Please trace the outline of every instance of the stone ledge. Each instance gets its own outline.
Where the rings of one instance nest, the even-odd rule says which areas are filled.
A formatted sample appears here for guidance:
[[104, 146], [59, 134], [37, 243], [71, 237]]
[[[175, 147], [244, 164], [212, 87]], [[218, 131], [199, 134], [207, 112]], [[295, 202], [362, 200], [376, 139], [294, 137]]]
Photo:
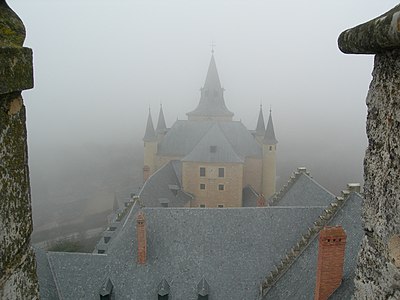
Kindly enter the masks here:
[[380, 16], [367, 22], [345, 31], [341, 33], [338, 39], [338, 44], [339, 48], [343, 53], [352, 54], [375, 54], [396, 49], [400, 49], [400, 5], [397, 6]]
[[0, 47], [0, 94], [3, 94], [30, 89], [33, 88], [33, 58], [32, 49], [24, 47], [19, 48], [15, 47]]

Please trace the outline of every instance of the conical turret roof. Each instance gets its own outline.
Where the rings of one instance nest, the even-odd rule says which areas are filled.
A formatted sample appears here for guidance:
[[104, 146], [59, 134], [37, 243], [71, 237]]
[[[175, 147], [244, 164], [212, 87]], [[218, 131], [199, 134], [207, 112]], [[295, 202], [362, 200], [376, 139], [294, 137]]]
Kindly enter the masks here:
[[231, 119], [234, 114], [227, 109], [224, 99], [223, 94], [224, 90], [221, 85], [215, 61], [213, 54], [211, 58], [206, 78], [205, 83], [201, 91], [201, 96], [200, 101], [196, 109], [186, 114], [190, 117], [205, 117], [210, 119], [219, 117]]
[[265, 126], [263, 114], [262, 107], [262, 105], [260, 105], [260, 109], [257, 123], [256, 130], [256, 135], [261, 136], [263, 136], [265, 133]]
[[272, 113], [270, 109], [270, 113], [268, 121], [267, 126], [264, 137], [263, 143], [269, 145], [276, 145], [278, 142], [275, 136], [273, 123], [272, 118]]
[[167, 129], [167, 124], [165, 122], [164, 114], [162, 106], [162, 104], [160, 104], [160, 111], [158, 115], [158, 119], [156, 131], [158, 133], [165, 133], [165, 132]]
[[149, 111], [146, 128], [145, 134], [143, 138], [143, 141], [148, 142], [157, 140], [156, 139], [156, 134], [155, 132], [153, 123], [151, 115], [150, 108]]

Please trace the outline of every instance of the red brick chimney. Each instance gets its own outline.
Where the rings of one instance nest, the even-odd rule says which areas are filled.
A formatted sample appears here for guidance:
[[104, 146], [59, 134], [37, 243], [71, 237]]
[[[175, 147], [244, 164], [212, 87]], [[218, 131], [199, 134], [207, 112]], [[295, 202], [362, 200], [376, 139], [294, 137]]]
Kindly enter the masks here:
[[257, 207], [264, 207], [266, 205], [266, 201], [263, 194], [260, 194], [258, 198], [257, 199]]
[[150, 174], [150, 167], [146, 165], [143, 168], [143, 182], [144, 182], [149, 178]]
[[340, 285], [342, 280], [343, 272], [344, 259], [346, 239], [346, 234], [344, 230], [340, 225], [335, 227], [324, 227], [319, 234], [319, 242], [318, 257], [317, 272], [315, 294], [314, 300], [326, 300]]
[[146, 238], [146, 227], [145, 220], [143, 212], [139, 212], [136, 223], [137, 241], [137, 263], [140, 264], [145, 264], [146, 262], [147, 243]]

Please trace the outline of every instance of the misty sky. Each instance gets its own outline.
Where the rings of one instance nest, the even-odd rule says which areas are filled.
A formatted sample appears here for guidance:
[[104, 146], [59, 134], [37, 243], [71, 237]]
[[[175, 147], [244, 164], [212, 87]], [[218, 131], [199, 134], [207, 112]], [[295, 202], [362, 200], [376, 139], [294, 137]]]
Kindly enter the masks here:
[[150, 105], [155, 123], [161, 101], [168, 127], [177, 119], [186, 119], [185, 113], [194, 109], [198, 102], [210, 58], [211, 41], [215, 42], [215, 57], [221, 81], [226, 90], [225, 99], [227, 107], [251, 130], [255, 127], [260, 102], [264, 105], [266, 118], [268, 107], [272, 106], [276, 135], [283, 149], [318, 151], [315, 156], [321, 156], [326, 149], [334, 149], [337, 157], [325, 156], [329, 164], [334, 164], [336, 159], [347, 156], [356, 159], [361, 171], [363, 153], [366, 146], [365, 125], [366, 110], [365, 98], [371, 77], [373, 56], [344, 55], [337, 49], [337, 37], [342, 31], [379, 15], [396, 5], [398, 1], [347, 0], [327, 1], [316, 0], [300, 1], [220, 1], [216, 0], [198, 1], [135, 1], [83, 0], [79, 1], [7, 0], [8, 4], [16, 11], [27, 27], [26, 45], [34, 50], [35, 89], [23, 92], [27, 111], [30, 159], [35, 160], [56, 148], [84, 144], [123, 143], [142, 139]]

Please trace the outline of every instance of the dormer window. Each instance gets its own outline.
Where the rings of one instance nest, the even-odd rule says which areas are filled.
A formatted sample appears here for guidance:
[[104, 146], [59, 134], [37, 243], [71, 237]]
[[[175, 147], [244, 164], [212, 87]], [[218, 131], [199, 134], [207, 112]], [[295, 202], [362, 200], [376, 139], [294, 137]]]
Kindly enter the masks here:
[[210, 147], [210, 153], [216, 153], [217, 149], [217, 146], [213, 145], [211, 146]]

